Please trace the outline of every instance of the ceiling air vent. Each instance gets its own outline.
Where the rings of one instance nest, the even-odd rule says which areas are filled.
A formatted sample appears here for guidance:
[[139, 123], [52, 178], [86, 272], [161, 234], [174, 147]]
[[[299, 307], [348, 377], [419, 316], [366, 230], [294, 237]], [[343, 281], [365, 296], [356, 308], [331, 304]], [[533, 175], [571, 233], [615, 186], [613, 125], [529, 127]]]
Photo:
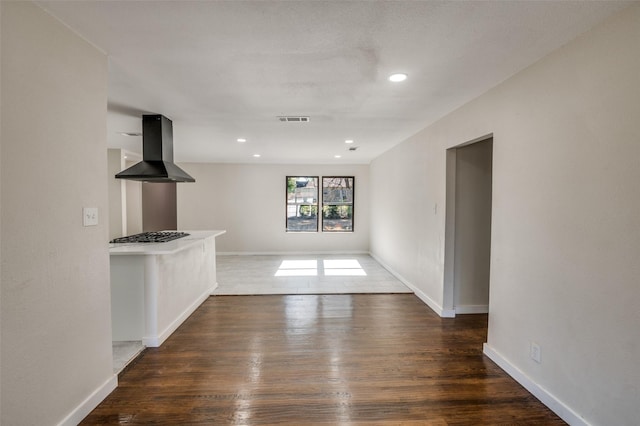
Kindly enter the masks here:
[[359, 148], [357, 147], [351, 147], [347, 150], [351, 151], [355, 151]]
[[309, 122], [309, 117], [307, 116], [279, 116], [278, 119], [282, 122]]

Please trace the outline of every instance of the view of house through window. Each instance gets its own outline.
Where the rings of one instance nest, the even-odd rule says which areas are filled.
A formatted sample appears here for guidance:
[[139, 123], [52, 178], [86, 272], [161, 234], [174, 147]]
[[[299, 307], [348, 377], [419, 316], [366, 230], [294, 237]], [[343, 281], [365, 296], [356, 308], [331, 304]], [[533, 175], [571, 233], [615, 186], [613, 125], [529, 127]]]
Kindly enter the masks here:
[[286, 230], [289, 232], [318, 232], [318, 177], [300, 176], [287, 176], [287, 200], [286, 223]]
[[[309, 176], [287, 176], [286, 181], [287, 187], [286, 228], [287, 232], [318, 232], [319, 192], [319, 177]], [[354, 177], [322, 177], [322, 232], [353, 232], [354, 181]]]
[[322, 177], [322, 230], [326, 232], [353, 232], [353, 227], [354, 179], [355, 177]]

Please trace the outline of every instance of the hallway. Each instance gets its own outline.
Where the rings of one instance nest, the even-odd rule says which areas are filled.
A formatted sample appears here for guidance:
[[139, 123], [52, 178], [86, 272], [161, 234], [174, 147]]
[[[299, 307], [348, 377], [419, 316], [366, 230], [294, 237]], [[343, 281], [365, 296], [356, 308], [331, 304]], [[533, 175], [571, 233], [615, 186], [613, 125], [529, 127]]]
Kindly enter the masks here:
[[564, 423], [492, 362], [482, 354], [482, 345], [486, 340], [487, 315], [466, 315], [453, 319], [441, 319], [412, 294], [361, 294], [354, 295], [225, 296], [211, 297], [159, 348], [148, 349], [119, 376], [119, 387], [88, 416], [82, 424], [147, 424], [246, 425], [284, 424], [295, 425], [485, 425], [506, 424], [531, 425], [560, 425]]

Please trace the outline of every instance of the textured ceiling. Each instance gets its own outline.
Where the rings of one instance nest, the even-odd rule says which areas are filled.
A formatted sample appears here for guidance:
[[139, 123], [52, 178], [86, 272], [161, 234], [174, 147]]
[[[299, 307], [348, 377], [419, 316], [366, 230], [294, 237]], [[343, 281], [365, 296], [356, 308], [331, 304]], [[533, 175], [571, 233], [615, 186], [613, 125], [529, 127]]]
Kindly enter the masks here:
[[[615, 1], [264, 1], [38, 1], [40, 5], [109, 56], [109, 94], [108, 145], [141, 152], [141, 138], [121, 136], [119, 132], [141, 132], [141, 113], [158, 113], [173, 119], [175, 161], [291, 163], [366, 163], [416, 132], [548, 54], [630, 3]], [[282, 123], [275, 117], [283, 115], [309, 115], [310, 123]], [[407, 72], [409, 80], [393, 84], [386, 79], [393, 72]], [[344, 139], [354, 139], [358, 151], [349, 151]], [[243, 145], [235, 141], [239, 137], [248, 139]]]

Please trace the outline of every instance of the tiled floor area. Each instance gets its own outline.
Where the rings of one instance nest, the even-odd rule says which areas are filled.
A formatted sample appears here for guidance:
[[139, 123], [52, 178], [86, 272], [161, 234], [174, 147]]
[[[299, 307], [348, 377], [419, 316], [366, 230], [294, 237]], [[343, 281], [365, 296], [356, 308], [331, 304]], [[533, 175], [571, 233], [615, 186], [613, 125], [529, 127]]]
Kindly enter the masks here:
[[277, 294], [334, 294], [357, 293], [413, 293], [410, 289], [404, 285], [369, 255], [317, 255], [271, 256], [217, 255], [217, 280], [219, 285], [214, 295], [254, 295]]
[[115, 341], [112, 343], [113, 355], [113, 372], [116, 374], [123, 370], [144, 348], [144, 347], [141, 341]]

